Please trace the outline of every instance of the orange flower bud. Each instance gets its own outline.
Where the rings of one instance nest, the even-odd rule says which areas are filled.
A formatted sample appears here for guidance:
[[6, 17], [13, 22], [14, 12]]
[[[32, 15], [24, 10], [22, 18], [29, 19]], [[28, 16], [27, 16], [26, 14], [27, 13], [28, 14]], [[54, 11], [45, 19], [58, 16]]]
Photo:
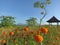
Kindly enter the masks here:
[[34, 37], [37, 42], [42, 42], [43, 41], [43, 37], [40, 35], [35, 35]]
[[28, 31], [28, 27], [26, 27], [25, 26], [24, 31]]
[[53, 45], [57, 45], [57, 43], [53, 43]]
[[43, 27], [42, 26], [41, 31], [45, 34], [47, 34], [48, 30], [47, 28]]
[[28, 33], [33, 34], [34, 34], [34, 31], [31, 31]]
[[2, 43], [6, 43], [6, 42], [5, 38], [3, 41], [2, 39]]
[[56, 36], [56, 40], [59, 40], [58, 36], [57, 38]]
[[14, 35], [14, 32], [10, 32], [10, 35]]
[[4, 31], [3, 34], [6, 35], [7, 35], [7, 32]]

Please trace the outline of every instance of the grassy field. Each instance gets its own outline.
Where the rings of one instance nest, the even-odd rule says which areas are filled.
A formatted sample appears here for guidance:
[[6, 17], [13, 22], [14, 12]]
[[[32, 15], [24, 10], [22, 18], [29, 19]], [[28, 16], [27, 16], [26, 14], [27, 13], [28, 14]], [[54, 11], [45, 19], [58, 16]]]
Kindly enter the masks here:
[[34, 35], [38, 34], [36, 35], [42, 35], [43, 37], [43, 41], [42, 42], [43, 44], [42, 45], [60, 45], [60, 26], [56, 27], [58, 26], [50, 26], [52, 27], [48, 26], [44, 25], [46, 26], [42, 26], [48, 29], [48, 33], [46, 34], [41, 33], [43, 34], [41, 34], [40, 30], [39, 32], [40, 28], [38, 26], [32, 27], [28, 27], [28, 31], [25, 31], [24, 28], [26, 26], [21, 26], [10, 28], [0, 28], [0, 45], [41, 45], [40, 42], [38, 42], [34, 39]]

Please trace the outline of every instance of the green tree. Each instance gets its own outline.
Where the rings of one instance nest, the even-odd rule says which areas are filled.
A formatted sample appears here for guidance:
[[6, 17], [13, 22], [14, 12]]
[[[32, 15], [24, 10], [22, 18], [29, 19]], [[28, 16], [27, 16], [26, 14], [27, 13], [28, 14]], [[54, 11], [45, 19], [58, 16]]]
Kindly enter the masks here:
[[40, 26], [41, 24], [41, 23], [44, 18], [47, 14], [46, 9], [47, 5], [51, 3], [51, 0], [45, 0], [43, 1], [41, 0], [34, 3], [34, 5], [35, 8], [40, 8], [44, 11], [42, 12], [41, 13], [43, 17], [41, 18], [40, 19]]
[[37, 18], [31, 17], [30, 19], [26, 20], [29, 27], [30, 26], [36, 26], [37, 24], [37, 20], [36, 22]]
[[10, 16], [0, 16], [0, 26], [3, 27], [9, 27], [14, 26], [15, 22], [14, 17]]

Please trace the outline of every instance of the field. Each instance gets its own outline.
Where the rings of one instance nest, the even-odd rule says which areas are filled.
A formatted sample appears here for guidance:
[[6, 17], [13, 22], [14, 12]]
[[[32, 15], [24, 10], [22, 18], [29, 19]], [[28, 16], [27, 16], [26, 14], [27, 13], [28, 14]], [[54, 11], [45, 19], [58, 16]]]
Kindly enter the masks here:
[[34, 35], [38, 34], [36, 35], [42, 35], [43, 37], [42, 45], [60, 45], [60, 26], [56, 27], [58, 26], [50, 26], [52, 27], [48, 26], [42, 26], [48, 29], [48, 33], [46, 34], [41, 33], [39, 30], [40, 30], [38, 26], [32, 27], [28, 27], [28, 31], [23, 29], [25, 28], [24, 27], [26, 26], [18, 26], [20, 27], [8, 28], [9, 29], [5, 28], [0, 28], [0, 45], [41, 45], [41, 43], [36, 41], [34, 38]]

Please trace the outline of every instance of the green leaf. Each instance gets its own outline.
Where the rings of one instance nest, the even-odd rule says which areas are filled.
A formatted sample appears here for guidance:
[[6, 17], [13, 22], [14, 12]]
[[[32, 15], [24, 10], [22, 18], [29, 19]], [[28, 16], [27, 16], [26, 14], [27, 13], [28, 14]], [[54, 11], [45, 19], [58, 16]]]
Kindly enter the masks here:
[[40, 6], [40, 2], [38, 1], [34, 3], [34, 7], [39, 8]]
[[51, 2], [52, 1], [48, 0], [46, 2], [46, 4], [51, 4]]
[[46, 7], [42, 4], [41, 3], [40, 8], [44, 9]]
[[42, 16], [44, 13], [45, 12], [41, 12]]

